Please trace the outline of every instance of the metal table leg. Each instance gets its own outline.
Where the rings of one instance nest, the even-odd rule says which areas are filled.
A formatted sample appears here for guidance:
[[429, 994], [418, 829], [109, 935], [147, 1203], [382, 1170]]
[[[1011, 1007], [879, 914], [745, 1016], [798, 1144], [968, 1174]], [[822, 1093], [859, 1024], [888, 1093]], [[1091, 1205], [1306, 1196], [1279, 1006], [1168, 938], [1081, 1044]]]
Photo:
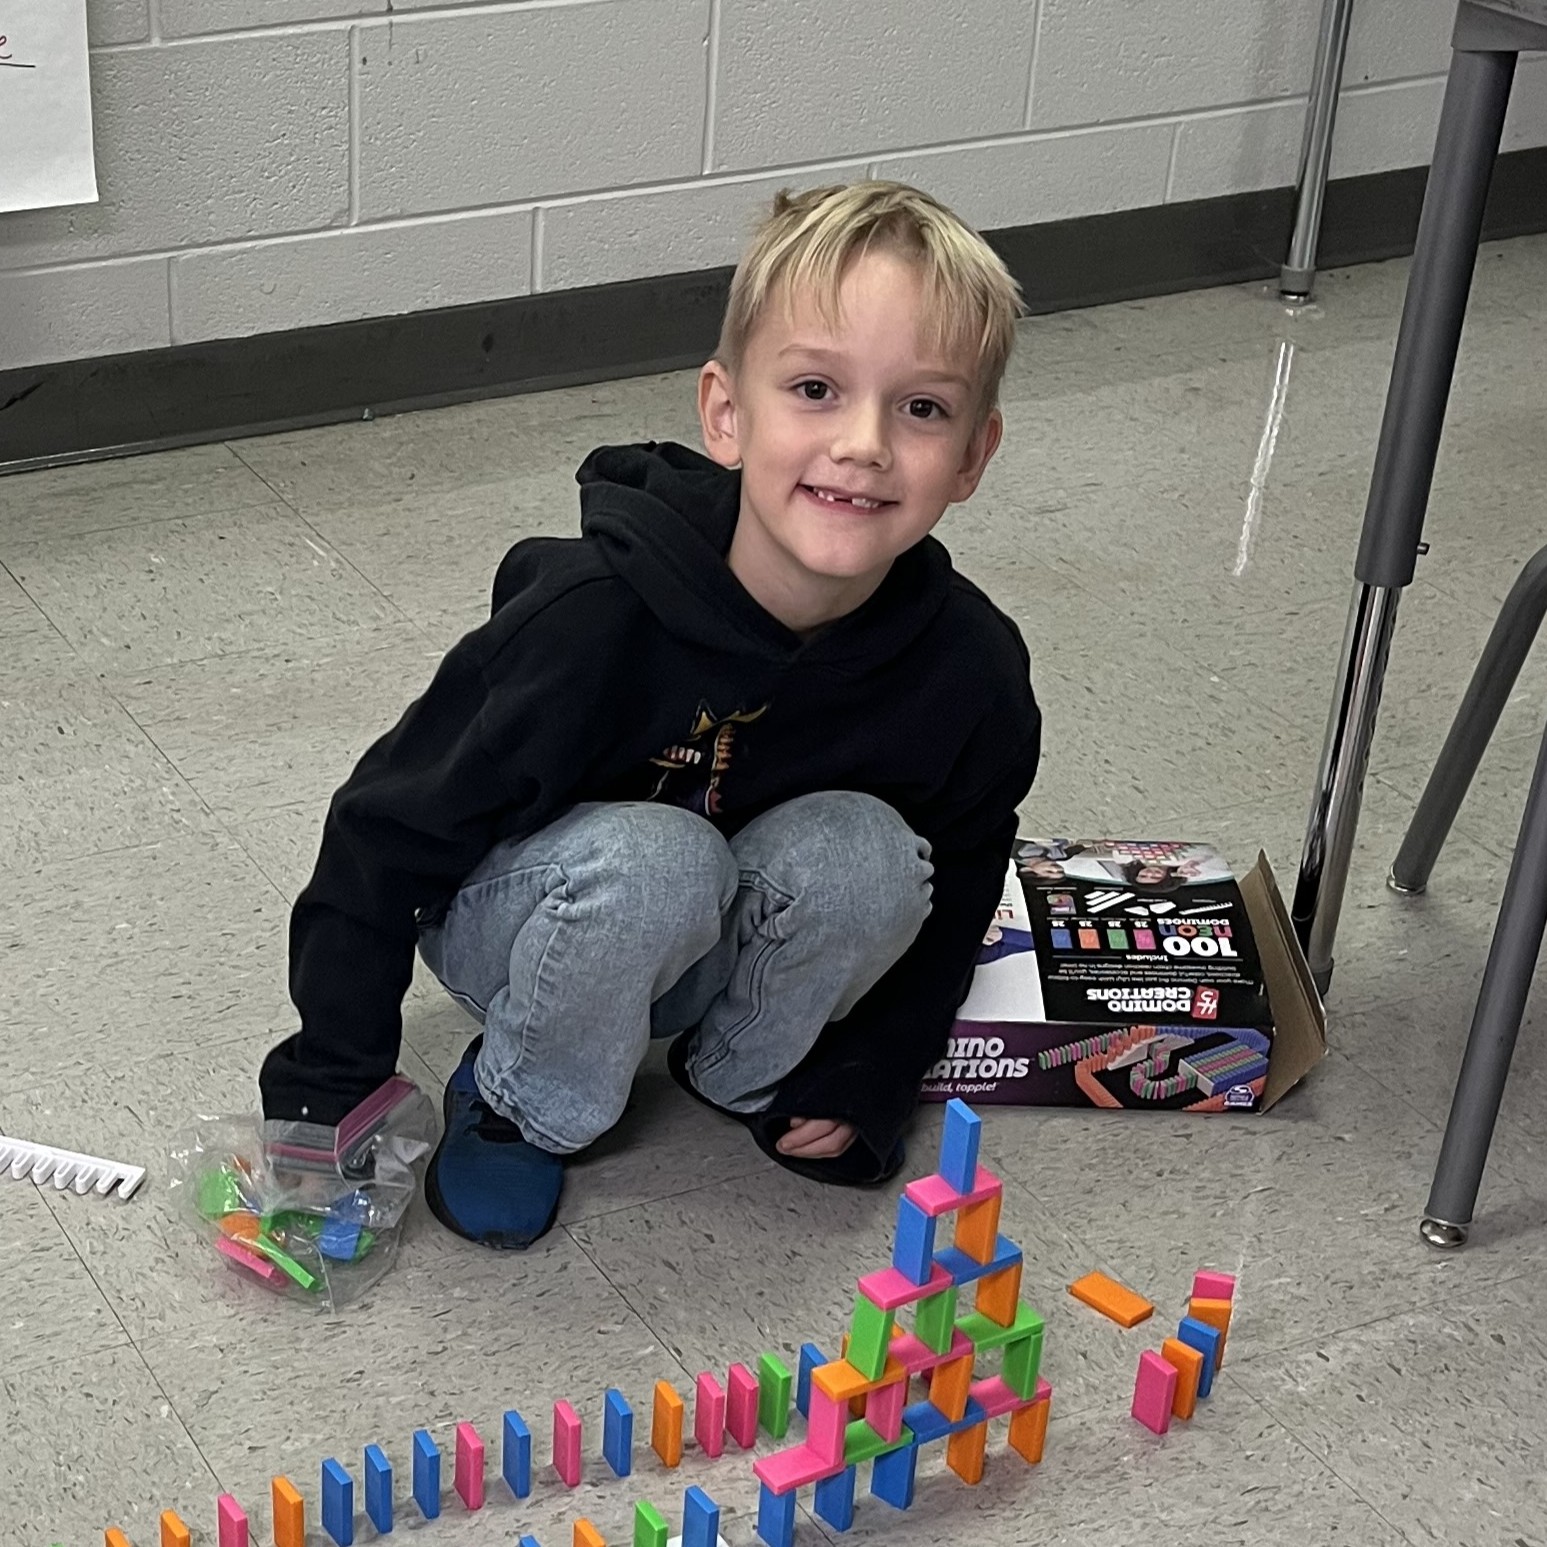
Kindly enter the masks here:
[[1427, 1243], [1440, 1248], [1459, 1247], [1466, 1239], [1547, 921], [1547, 741], [1544, 737], [1499, 914], [1421, 1232]]
[[1318, 988], [1325, 992], [1333, 972], [1333, 946], [1358, 820], [1365, 770], [1400, 592], [1412, 581], [1481, 229], [1484, 204], [1500, 139], [1516, 61], [1515, 51], [1472, 51], [1463, 46], [1462, 28], [1472, 7], [1463, 4], [1405, 301], [1355, 569], [1356, 584], [1293, 905], [1293, 917]]
[[1332, 149], [1334, 127], [1353, 0], [1324, 0], [1307, 110], [1297, 182], [1296, 215], [1287, 257], [1281, 269], [1279, 289], [1284, 300], [1309, 300], [1315, 280], [1317, 250]]

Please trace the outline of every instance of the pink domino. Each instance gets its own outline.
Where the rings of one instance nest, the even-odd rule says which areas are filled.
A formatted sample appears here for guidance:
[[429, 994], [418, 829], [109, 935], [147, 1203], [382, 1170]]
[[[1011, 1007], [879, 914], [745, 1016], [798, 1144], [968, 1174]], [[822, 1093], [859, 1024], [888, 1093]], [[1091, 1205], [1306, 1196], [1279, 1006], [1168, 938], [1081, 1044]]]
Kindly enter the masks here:
[[849, 1412], [848, 1402], [835, 1400], [814, 1383], [810, 1390], [806, 1446], [814, 1455], [835, 1467], [842, 1467]]
[[455, 1437], [455, 1489], [468, 1510], [479, 1510], [484, 1504], [485, 1451], [483, 1443], [475, 1428], [469, 1423], [463, 1422], [458, 1424]]
[[1164, 1434], [1169, 1430], [1178, 1378], [1177, 1369], [1152, 1351], [1145, 1351], [1140, 1358], [1132, 1407], [1133, 1417], [1157, 1434]]
[[958, 1193], [938, 1174], [909, 1183], [904, 1189], [905, 1195], [929, 1217], [934, 1218], [1002, 1194], [1002, 1181], [985, 1168], [978, 1166], [973, 1189], [966, 1193]]
[[214, 1243], [217, 1250], [242, 1267], [270, 1284], [284, 1285], [287, 1281], [285, 1273], [275, 1264], [248, 1248], [236, 1239], [222, 1235], [215, 1238]]
[[727, 1390], [727, 1430], [742, 1450], [750, 1449], [756, 1441], [758, 1425], [759, 1387], [757, 1379], [746, 1366], [738, 1363], [731, 1366], [728, 1373]]
[[764, 1458], [754, 1463], [753, 1472], [774, 1495], [781, 1495], [842, 1472], [845, 1468], [841, 1456], [836, 1464], [820, 1456], [805, 1444]]
[[567, 1487], [577, 1487], [581, 1479], [581, 1420], [571, 1404], [561, 1399], [554, 1405], [553, 1430], [553, 1467]]
[[902, 1363], [910, 1376], [926, 1374], [939, 1365], [974, 1353], [974, 1345], [963, 1332], [955, 1330], [949, 1350], [942, 1354], [936, 1353], [912, 1333], [891, 1341], [888, 1354]]
[[883, 1440], [896, 1441], [900, 1436], [909, 1382], [905, 1376], [887, 1385], [874, 1389], [866, 1400], [865, 1417], [870, 1426]]
[[249, 1537], [248, 1520], [235, 1498], [227, 1493], [217, 1498], [218, 1547], [248, 1547]]
[[703, 1453], [711, 1458], [719, 1458], [723, 1453], [726, 1422], [726, 1395], [724, 1389], [713, 1374], [705, 1372], [698, 1376], [696, 1384], [694, 1430], [696, 1440]]
[[1195, 1274], [1192, 1293], [1195, 1298], [1233, 1300], [1237, 1279], [1232, 1275], [1207, 1271], [1200, 1271]]
[[981, 1406], [989, 1418], [993, 1418], [1032, 1405], [1034, 1401], [1018, 1397], [999, 1375], [973, 1382], [970, 1388], [970, 1398]]
[[863, 1295], [884, 1312], [910, 1304], [951, 1287], [953, 1280], [951, 1274], [937, 1263], [933, 1263], [927, 1282], [922, 1285], [915, 1284], [893, 1266], [860, 1278], [858, 1288]]

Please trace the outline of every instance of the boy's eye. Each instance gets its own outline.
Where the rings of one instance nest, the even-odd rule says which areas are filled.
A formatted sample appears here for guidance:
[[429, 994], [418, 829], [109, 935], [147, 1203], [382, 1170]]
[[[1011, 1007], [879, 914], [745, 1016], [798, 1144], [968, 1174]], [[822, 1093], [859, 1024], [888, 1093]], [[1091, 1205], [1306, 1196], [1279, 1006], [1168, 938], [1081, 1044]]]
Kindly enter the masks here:
[[822, 401], [829, 390], [826, 383], [818, 380], [807, 380], [798, 384], [797, 389], [808, 401]]
[[915, 398], [908, 404], [908, 411], [911, 416], [918, 418], [945, 417], [946, 412], [942, 405], [933, 400], [924, 398]]

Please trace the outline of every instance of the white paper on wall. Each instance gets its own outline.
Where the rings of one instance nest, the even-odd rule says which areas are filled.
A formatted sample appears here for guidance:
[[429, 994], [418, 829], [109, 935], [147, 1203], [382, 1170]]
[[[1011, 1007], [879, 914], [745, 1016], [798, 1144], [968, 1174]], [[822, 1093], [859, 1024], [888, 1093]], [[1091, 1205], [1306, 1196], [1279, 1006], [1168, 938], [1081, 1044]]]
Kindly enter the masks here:
[[85, 0], [0, 0], [0, 212], [96, 201], [98, 197], [94, 164]]

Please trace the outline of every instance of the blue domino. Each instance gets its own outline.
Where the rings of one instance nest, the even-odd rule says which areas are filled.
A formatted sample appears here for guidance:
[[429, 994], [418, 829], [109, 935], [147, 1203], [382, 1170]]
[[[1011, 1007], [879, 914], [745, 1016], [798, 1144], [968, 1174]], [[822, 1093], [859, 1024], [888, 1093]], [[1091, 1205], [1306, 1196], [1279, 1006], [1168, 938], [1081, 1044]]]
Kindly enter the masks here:
[[931, 1443], [987, 1421], [987, 1414], [978, 1401], [969, 1398], [962, 1419], [953, 1422], [929, 1401], [921, 1401], [906, 1408], [903, 1417], [904, 1424], [913, 1434], [918, 1444]]
[[871, 1482], [871, 1493], [896, 1509], [905, 1510], [911, 1507], [914, 1499], [918, 1447], [917, 1443], [910, 1443], [879, 1455], [874, 1461]]
[[441, 1511], [441, 1454], [426, 1430], [420, 1429], [413, 1435], [413, 1496], [425, 1519], [436, 1519]]
[[1007, 1238], [998, 1236], [993, 1257], [988, 1264], [979, 1263], [955, 1246], [947, 1246], [934, 1254], [933, 1261], [950, 1274], [954, 1283], [959, 1287], [1017, 1264], [1023, 1260], [1022, 1250]]
[[336, 1261], [353, 1262], [358, 1251], [362, 1226], [350, 1220], [329, 1218], [323, 1225], [317, 1237], [319, 1250], [323, 1256]]
[[502, 1430], [502, 1476], [515, 1498], [524, 1498], [530, 1495], [532, 1483], [532, 1439], [530, 1430], [517, 1411], [509, 1410], [504, 1415]]
[[719, 1547], [720, 1507], [698, 1486], [690, 1486], [686, 1492], [684, 1502], [684, 1523], [680, 1547]]
[[614, 1387], [606, 1392], [604, 1416], [603, 1451], [606, 1461], [617, 1477], [625, 1478], [630, 1475], [632, 1466], [633, 1428], [633, 1412], [622, 1393]]
[[518, 1547], [542, 1547], [536, 1537], [529, 1535], [523, 1535], [519, 1540]]
[[1197, 1394], [1201, 1399], [1210, 1395], [1218, 1364], [1221, 1335], [1218, 1329], [1192, 1317], [1182, 1319], [1178, 1332], [1178, 1340], [1204, 1354], [1204, 1363]]
[[782, 1495], [775, 1495], [766, 1484], [760, 1484], [757, 1526], [757, 1536], [769, 1547], [793, 1547], [796, 1493], [793, 1489]]
[[324, 1529], [339, 1547], [351, 1547], [354, 1539], [354, 1493], [353, 1482], [348, 1473], [336, 1459], [323, 1460], [321, 1469], [322, 1521]]
[[929, 1281], [933, 1258], [936, 1221], [904, 1194], [898, 1199], [898, 1212], [892, 1266], [913, 1284], [924, 1285]]
[[799, 1352], [796, 1387], [795, 1404], [800, 1416], [809, 1418], [809, 1408], [812, 1373], [815, 1368], [829, 1362], [821, 1350], [813, 1343], [807, 1342], [802, 1345]]
[[390, 1534], [393, 1529], [393, 1475], [391, 1466], [379, 1445], [366, 1445], [364, 1452], [364, 1487], [366, 1512], [378, 1534]]
[[852, 1527], [854, 1515], [854, 1503], [857, 1466], [851, 1465], [843, 1470], [817, 1482], [814, 1491], [813, 1507], [818, 1516], [840, 1532], [846, 1532]]
[[975, 1183], [981, 1134], [981, 1120], [962, 1100], [953, 1098], [946, 1106], [944, 1130], [941, 1143], [939, 1173], [958, 1194], [971, 1192]]

